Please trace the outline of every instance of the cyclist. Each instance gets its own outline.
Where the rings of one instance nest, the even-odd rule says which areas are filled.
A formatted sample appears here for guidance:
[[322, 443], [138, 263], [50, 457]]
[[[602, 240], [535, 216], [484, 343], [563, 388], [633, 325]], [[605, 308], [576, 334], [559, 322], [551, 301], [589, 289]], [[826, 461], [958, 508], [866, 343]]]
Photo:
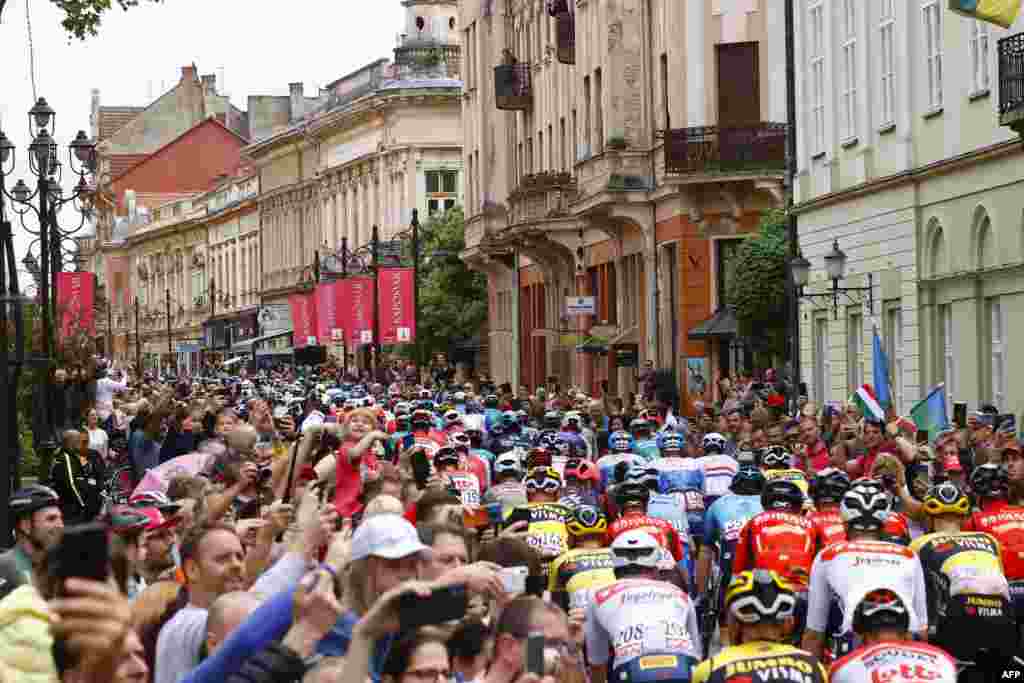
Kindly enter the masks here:
[[[637, 529], [621, 534], [610, 547], [614, 556], [616, 581], [595, 591], [585, 613], [584, 628], [592, 683], [602, 683], [632, 680], [645, 660], [652, 663], [672, 661], [679, 674], [670, 677], [686, 681], [691, 667], [702, 655], [696, 616], [692, 602], [685, 592], [668, 582], [656, 580], [659, 549], [658, 541], [647, 532]], [[608, 676], [608, 660], [612, 659], [612, 676]]]
[[777, 479], [782, 479], [795, 482], [806, 496], [809, 491], [809, 483], [806, 474], [801, 470], [791, 467], [793, 457], [785, 448], [778, 446], [770, 446], [755, 453], [758, 465], [765, 474], [766, 480], [770, 482]]
[[701, 443], [704, 454], [696, 460], [704, 476], [704, 488], [705, 503], [708, 508], [721, 496], [729, 492], [730, 484], [738, 469], [737, 461], [731, 456], [726, 454], [727, 440], [720, 434], [712, 432], [704, 436]]
[[32, 581], [33, 564], [39, 564], [47, 551], [59, 542], [64, 526], [59, 497], [53, 489], [40, 485], [31, 485], [15, 491], [8, 502], [9, 512], [14, 525], [15, 546], [0, 555], [0, 597], [5, 596], [18, 587]]
[[927, 516], [930, 532], [916, 539], [910, 546], [918, 554], [925, 572], [930, 633], [930, 640], [961, 661], [975, 661], [982, 649], [1008, 660], [1017, 648], [1015, 621], [1009, 599], [1009, 587], [1001, 565], [999, 542], [989, 533], [960, 531], [961, 525], [970, 513], [970, 500], [953, 482], [943, 482], [931, 488], [925, 497], [923, 510]]
[[[731, 578], [734, 554], [743, 527], [747, 521], [763, 510], [760, 496], [765, 483], [763, 472], [753, 467], [744, 467], [738, 471], [731, 484], [730, 493], [716, 500], [707, 510], [704, 526], [704, 537], [697, 563], [697, 593], [703, 592], [709, 596], [703, 615], [702, 629], [707, 643], [717, 628], [725, 593], [720, 588]], [[713, 564], [712, 554], [717, 555], [717, 563]]]
[[494, 483], [484, 492], [483, 503], [485, 507], [500, 505], [502, 514], [518, 506], [526, 505], [527, 499], [525, 486], [523, 482], [524, 474], [523, 464], [518, 453], [513, 450], [496, 457], [494, 465]]
[[704, 490], [704, 473], [697, 460], [691, 457], [686, 457], [685, 442], [685, 437], [677, 432], [662, 432], [660, 436], [660, 450], [662, 457], [653, 463], [659, 474], [659, 489], [665, 493], [674, 490], [681, 491], [691, 489]]
[[913, 642], [910, 627], [912, 617], [907, 601], [891, 590], [881, 588], [869, 591], [857, 604], [852, 619], [852, 629], [865, 644], [834, 663], [829, 671], [831, 683], [862, 683], [866, 681], [883, 681], [887, 683], [907, 683], [925, 681], [932, 683], [954, 683], [958, 680], [956, 663], [948, 654], [936, 647], [925, 643]]
[[654, 461], [659, 455], [659, 448], [657, 440], [652, 431], [651, 423], [645, 418], [639, 417], [634, 419], [630, 423], [630, 430], [635, 441], [633, 451], [648, 461]]
[[545, 573], [549, 562], [569, 550], [567, 525], [571, 515], [570, 510], [564, 506], [557, 503], [560, 497], [562, 482], [557, 470], [551, 467], [538, 467], [529, 471], [525, 482], [528, 501], [527, 505], [513, 509], [505, 522], [510, 525], [520, 521], [527, 522], [525, 541], [537, 551], [543, 560]]
[[[868, 479], [857, 479], [843, 496], [840, 509], [846, 528], [847, 540], [831, 545], [816, 556], [810, 572], [808, 615], [802, 646], [820, 659], [825, 654], [826, 634], [833, 639], [833, 652], [840, 656], [852, 649], [853, 639], [849, 626], [859, 596], [858, 591], [862, 585], [888, 585], [912, 597], [911, 627], [924, 638], [927, 627], [927, 609], [923, 570], [917, 555], [907, 547], [880, 540], [884, 523], [891, 513], [892, 501], [879, 482]], [[838, 601], [839, 614], [843, 616], [843, 625], [833, 631], [828, 629], [832, 597]]]
[[1000, 543], [1005, 575], [1009, 583], [1010, 597], [1013, 604], [1021, 643], [1024, 649], [1024, 507], [1009, 504], [1009, 476], [1007, 468], [1000, 465], [986, 464], [974, 468], [970, 478], [971, 489], [979, 501], [979, 509], [970, 516], [963, 526], [963, 530], [987, 532], [994, 536]]
[[600, 506], [600, 501], [597, 489], [600, 480], [600, 476], [595, 464], [589, 460], [573, 459], [567, 462], [563, 473], [563, 477], [565, 485], [563, 498], [559, 501], [568, 507], [575, 507], [579, 505], [587, 505]]
[[700, 664], [694, 671], [692, 683], [744, 683], [762, 679], [755, 677], [755, 673], [770, 672], [770, 677], [763, 679], [780, 683], [825, 683], [828, 679], [822, 666], [811, 654], [784, 643], [788, 638], [797, 599], [787, 583], [777, 573], [760, 569], [739, 573], [734, 576], [727, 589], [726, 606], [731, 646]]
[[613, 552], [603, 544], [607, 527], [607, 518], [596, 506], [580, 505], [573, 510], [572, 516], [567, 525], [571, 549], [554, 560], [550, 566], [548, 588], [554, 602], [566, 610], [585, 607], [593, 591], [615, 581]]
[[668, 520], [652, 517], [647, 514], [647, 507], [651, 494], [651, 490], [648, 484], [646, 471], [641, 468], [633, 468], [626, 476], [625, 480], [614, 489], [615, 500], [621, 515], [609, 526], [606, 539], [609, 544], [613, 544], [615, 539], [621, 534], [637, 529], [645, 531], [658, 540], [660, 546], [668, 550], [681, 570], [685, 571], [685, 563], [686, 553], [678, 532]]
[[821, 550], [835, 543], [846, 539], [846, 530], [840, 511], [840, 503], [844, 494], [850, 487], [850, 477], [845, 471], [834, 468], [827, 468], [818, 472], [811, 482], [809, 494], [815, 506], [809, 517], [815, 531], [815, 535], [818, 545], [816, 552]]

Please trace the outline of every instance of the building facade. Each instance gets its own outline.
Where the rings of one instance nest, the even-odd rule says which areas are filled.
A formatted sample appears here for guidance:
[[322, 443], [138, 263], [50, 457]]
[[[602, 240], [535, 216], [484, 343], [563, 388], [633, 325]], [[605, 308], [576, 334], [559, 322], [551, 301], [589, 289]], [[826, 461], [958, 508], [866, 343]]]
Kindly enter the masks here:
[[254, 142], [245, 151], [259, 171], [262, 248], [262, 298], [267, 305], [286, 304], [288, 295], [310, 284], [314, 262], [320, 260], [325, 275], [330, 275], [328, 254], [338, 254], [344, 244], [351, 252], [370, 243], [373, 226], [378, 226], [382, 241], [408, 228], [414, 207], [422, 217], [463, 204], [460, 56], [455, 0], [405, 0], [406, 22], [392, 61], [380, 59], [328, 85], [318, 96], [319, 102], [304, 114]]
[[814, 401], [843, 401], [872, 376], [872, 331], [877, 328], [889, 354], [896, 407], [903, 415], [938, 383], [944, 383], [950, 412], [954, 401], [996, 404], [1002, 413], [1021, 410], [1024, 393], [1008, 382], [1015, 370], [1024, 369], [1024, 354], [1015, 354], [1008, 341], [1021, 333], [1024, 308], [1023, 150], [1013, 130], [999, 127], [997, 40], [1024, 28], [1020, 20], [1011, 32], [952, 13], [938, 0], [866, 3], [843, 0], [802, 0], [797, 4], [798, 146], [797, 205], [800, 247], [812, 264], [812, 292], [832, 287], [824, 275], [823, 258], [836, 242], [849, 258], [845, 286], [867, 286], [871, 274], [874, 305], [841, 303], [837, 311], [803, 301], [800, 318], [802, 376]]
[[[786, 113], [783, 0], [724, 2], [717, 0], [622, 0], [615, 2], [544, 0], [462, 1], [460, 7], [464, 68], [463, 129], [467, 192], [466, 263], [488, 275], [490, 365], [494, 379], [531, 389], [552, 377], [599, 395], [606, 380], [609, 392], [623, 396], [637, 390], [637, 366], [647, 361], [674, 372], [680, 389], [697, 398], [715, 370], [727, 372], [739, 362], [727, 336], [706, 340], [694, 330], [724, 304], [730, 256], [768, 208], [781, 206]], [[570, 313], [568, 297], [594, 296], [593, 314]]]

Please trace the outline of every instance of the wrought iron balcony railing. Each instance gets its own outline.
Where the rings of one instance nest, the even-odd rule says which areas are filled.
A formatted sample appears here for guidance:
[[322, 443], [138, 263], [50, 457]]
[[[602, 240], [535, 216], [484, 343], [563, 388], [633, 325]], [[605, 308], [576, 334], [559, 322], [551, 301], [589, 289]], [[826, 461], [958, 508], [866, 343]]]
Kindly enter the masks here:
[[495, 82], [496, 108], [504, 110], [528, 110], [532, 108], [533, 99], [531, 73], [529, 65], [524, 63], [501, 64], [494, 68]]
[[731, 126], [703, 126], [662, 131], [658, 134], [665, 139], [665, 168], [667, 174], [690, 174], [708, 172], [727, 172], [784, 171], [787, 128], [785, 123], [761, 122], [747, 125]]
[[1024, 129], [1024, 32], [998, 40], [999, 104], [1000, 124], [1011, 127], [1020, 132]]
[[400, 67], [404, 67], [413, 71], [439, 69], [449, 78], [457, 78], [461, 72], [461, 50], [459, 45], [447, 45], [428, 43], [409, 43], [395, 49], [395, 64]]

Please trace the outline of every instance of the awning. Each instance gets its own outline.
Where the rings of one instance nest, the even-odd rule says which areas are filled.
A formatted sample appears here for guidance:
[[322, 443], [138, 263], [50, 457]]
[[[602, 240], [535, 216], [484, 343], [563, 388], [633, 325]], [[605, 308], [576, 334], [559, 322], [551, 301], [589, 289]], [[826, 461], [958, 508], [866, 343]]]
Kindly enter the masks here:
[[688, 339], [696, 341], [736, 337], [738, 329], [737, 321], [733, 307], [726, 305], [719, 308], [712, 317], [691, 328], [688, 334]]
[[246, 352], [251, 350], [254, 345], [292, 334], [293, 329], [289, 329], [258, 337], [239, 342], [231, 347], [231, 352]]

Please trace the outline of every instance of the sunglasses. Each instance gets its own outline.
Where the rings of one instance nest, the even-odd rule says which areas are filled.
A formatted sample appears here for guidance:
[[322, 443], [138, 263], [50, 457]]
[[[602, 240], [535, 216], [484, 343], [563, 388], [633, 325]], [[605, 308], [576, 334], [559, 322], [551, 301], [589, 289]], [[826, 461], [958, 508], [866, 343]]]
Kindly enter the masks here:
[[562, 487], [558, 481], [551, 479], [545, 478], [541, 480], [533, 479], [528, 479], [526, 482], [526, 489], [529, 491], [534, 491], [539, 490], [547, 492], [557, 492]]

